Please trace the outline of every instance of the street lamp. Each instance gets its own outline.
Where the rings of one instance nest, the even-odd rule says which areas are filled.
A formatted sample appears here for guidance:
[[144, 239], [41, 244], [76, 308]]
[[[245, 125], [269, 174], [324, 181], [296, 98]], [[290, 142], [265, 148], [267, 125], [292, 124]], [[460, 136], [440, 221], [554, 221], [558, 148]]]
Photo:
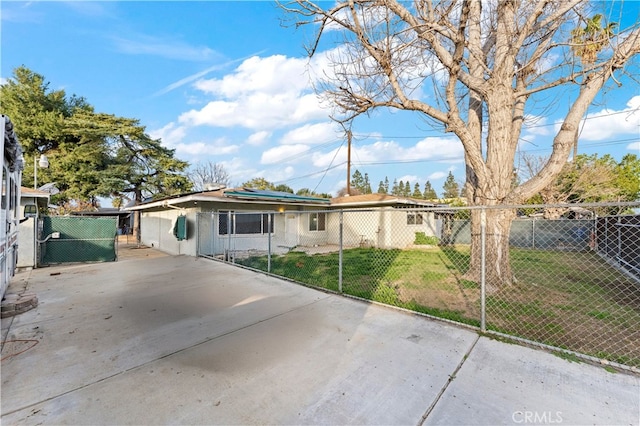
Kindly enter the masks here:
[[48, 168], [49, 166], [49, 162], [47, 156], [43, 154], [40, 155], [39, 162], [37, 159], [37, 153], [34, 157], [34, 189], [37, 189], [37, 170], [38, 166], [42, 168]]

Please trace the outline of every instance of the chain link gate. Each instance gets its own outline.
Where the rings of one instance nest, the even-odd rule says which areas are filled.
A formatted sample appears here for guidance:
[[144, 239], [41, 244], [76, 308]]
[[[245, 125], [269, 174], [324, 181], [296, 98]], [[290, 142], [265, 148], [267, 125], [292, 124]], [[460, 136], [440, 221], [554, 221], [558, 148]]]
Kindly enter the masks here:
[[42, 232], [39, 238], [40, 265], [46, 265], [62, 263], [89, 262], [108, 262], [117, 260], [117, 246], [116, 242], [117, 232], [117, 217], [80, 217], [44, 216], [43, 221]]
[[[640, 231], [638, 214], [608, 215], [609, 212], [633, 211], [640, 203], [620, 205], [553, 206], [555, 211], [563, 208], [567, 216], [554, 219], [544, 219], [545, 206], [513, 206], [509, 208], [446, 208], [419, 209], [389, 208], [270, 213], [201, 214], [199, 253], [305, 284], [415, 311], [431, 316], [472, 326], [481, 331], [569, 352], [588, 359], [638, 371], [640, 366]], [[508, 261], [505, 283], [496, 282], [494, 265], [500, 258], [490, 254], [499, 232], [509, 233], [504, 255]], [[471, 227], [473, 211], [486, 215], [508, 213], [515, 215], [509, 230], [501, 231], [488, 221], [485, 226]], [[251, 232], [233, 226], [243, 216], [242, 223], [255, 222]]]

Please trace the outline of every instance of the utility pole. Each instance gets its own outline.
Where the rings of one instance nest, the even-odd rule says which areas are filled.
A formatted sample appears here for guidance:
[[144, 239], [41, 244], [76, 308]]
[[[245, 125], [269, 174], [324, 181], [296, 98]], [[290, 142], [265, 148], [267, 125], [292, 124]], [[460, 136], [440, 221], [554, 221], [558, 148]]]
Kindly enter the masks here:
[[347, 169], [347, 194], [349, 197], [350, 193], [350, 174], [351, 152], [351, 146], [352, 134], [351, 130], [347, 131], [348, 146], [348, 150]]

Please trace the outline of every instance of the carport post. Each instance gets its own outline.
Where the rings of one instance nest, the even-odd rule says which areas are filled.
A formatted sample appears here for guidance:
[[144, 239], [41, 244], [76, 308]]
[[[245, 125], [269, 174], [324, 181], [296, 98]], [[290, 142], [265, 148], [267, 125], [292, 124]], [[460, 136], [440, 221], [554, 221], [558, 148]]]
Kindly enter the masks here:
[[268, 212], [268, 225], [267, 229], [268, 237], [268, 259], [267, 272], [270, 273], [271, 271], [271, 238], [272, 214]]
[[483, 208], [481, 211], [481, 330], [482, 332], [486, 331], [486, 279], [485, 275], [486, 265], [486, 253], [485, 249], [486, 241], [486, 210]]
[[342, 271], [343, 263], [343, 213], [342, 209], [339, 213], [339, 264], [338, 275], [339, 273], [338, 282], [338, 289], [341, 294], [342, 292], [342, 281], [343, 275]]

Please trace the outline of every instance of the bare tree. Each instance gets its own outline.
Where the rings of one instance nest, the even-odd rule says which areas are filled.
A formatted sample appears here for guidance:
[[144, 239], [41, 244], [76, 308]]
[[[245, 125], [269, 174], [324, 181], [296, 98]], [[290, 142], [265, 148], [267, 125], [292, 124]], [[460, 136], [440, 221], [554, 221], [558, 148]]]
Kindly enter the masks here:
[[[455, 134], [463, 145], [466, 165], [465, 195], [471, 206], [497, 206], [521, 203], [551, 183], [562, 169], [577, 140], [579, 125], [589, 107], [602, 89], [640, 51], [640, 28], [621, 29], [614, 35], [613, 26], [591, 18], [596, 12], [586, 0], [547, 0], [531, 1], [509, 0], [484, 1], [478, 0], [439, 1], [355, 0], [320, 3], [300, 0], [281, 5], [300, 26], [311, 24], [317, 33], [307, 52], [314, 56], [321, 40], [342, 41], [329, 57], [332, 68], [317, 89], [335, 106], [334, 119], [345, 124], [375, 108], [393, 108], [418, 112], [440, 129]], [[569, 86], [577, 90], [571, 100], [562, 125], [553, 138], [552, 151], [547, 162], [534, 176], [519, 185], [513, 185], [514, 160], [526, 115], [544, 114], [561, 92]], [[486, 279], [489, 290], [496, 290], [513, 283], [508, 251], [510, 227], [515, 214], [514, 209], [487, 209], [486, 214]], [[482, 215], [473, 209], [471, 263], [467, 278], [477, 280], [480, 276], [480, 231]], [[600, 7], [612, 7], [612, 1], [594, 4]], [[586, 24], [588, 19], [589, 30], [574, 31]], [[604, 29], [591, 28], [604, 25]]]
[[206, 190], [206, 184], [221, 184], [227, 186], [229, 186], [231, 182], [230, 176], [222, 164], [209, 161], [205, 163], [198, 163], [192, 167], [187, 176], [192, 183], [195, 191], [201, 191]]

